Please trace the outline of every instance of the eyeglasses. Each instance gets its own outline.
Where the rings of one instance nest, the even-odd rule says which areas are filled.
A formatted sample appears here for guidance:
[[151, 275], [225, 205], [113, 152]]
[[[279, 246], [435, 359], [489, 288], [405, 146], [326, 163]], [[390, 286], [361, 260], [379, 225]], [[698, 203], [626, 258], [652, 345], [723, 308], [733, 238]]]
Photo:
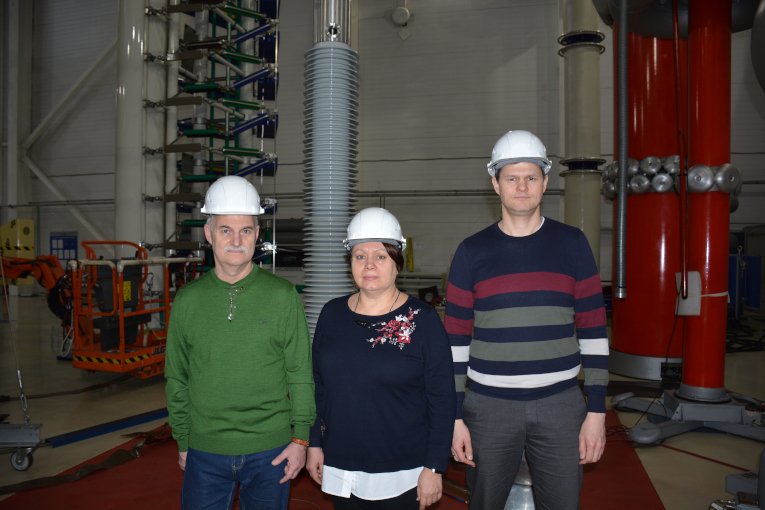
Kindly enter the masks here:
[[239, 291], [243, 290], [243, 286], [235, 290], [233, 286], [229, 289], [230, 307], [229, 305], [228, 319], [230, 323], [236, 315], [236, 305], [233, 303]]

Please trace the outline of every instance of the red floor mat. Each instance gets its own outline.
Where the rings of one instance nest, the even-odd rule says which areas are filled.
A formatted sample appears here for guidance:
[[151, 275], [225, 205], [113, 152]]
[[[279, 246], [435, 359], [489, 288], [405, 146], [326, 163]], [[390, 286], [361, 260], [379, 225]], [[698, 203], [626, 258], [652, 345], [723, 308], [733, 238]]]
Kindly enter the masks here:
[[[179, 509], [182, 472], [177, 465], [177, 446], [171, 438], [156, 444], [144, 447], [141, 457], [111, 469], [94, 473], [77, 482], [65, 485], [32, 490], [16, 494], [0, 502], [0, 510], [23, 508], [30, 509], [82, 510], [99, 509]], [[583, 510], [613, 509], [617, 506], [624, 510], [664, 509], [630, 443], [610, 439], [602, 460], [596, 465], [586, 467], [581, 501]], [[293, 481], [290, 494], [290, 510], [333, 510], [330, 497], [322, 493], [304, 471], [297, 478]], [[440, 503], [432, 508], [440, 510], [466, 510], [466, 505], [445, 495]], [[464, 469], [450, 467], [449, 477], [464, 483]], [[113, 449], [92, 459], [83, 464], [101, 463], [112, 454]], [[620, 423], [614, 412], [608, 412], [606, 426], [615, 426]], [[130, 440], [118, 448], [131, 448], [136, 440]], [[61, 473], [75, 472], [81, 465]]]
[[[621, 438], [617, 435], [608, 436], [604, 454], [597, 464], [585, 466], [583, 484], [580, 500], [582, 510], [604, 510], [618, 508], [622, 510], [665, 510], [662, 503], [630, 442]], [[606, 415], [606, 427], [616, 427], [622, 424], [614, 411], [608, 411]]]

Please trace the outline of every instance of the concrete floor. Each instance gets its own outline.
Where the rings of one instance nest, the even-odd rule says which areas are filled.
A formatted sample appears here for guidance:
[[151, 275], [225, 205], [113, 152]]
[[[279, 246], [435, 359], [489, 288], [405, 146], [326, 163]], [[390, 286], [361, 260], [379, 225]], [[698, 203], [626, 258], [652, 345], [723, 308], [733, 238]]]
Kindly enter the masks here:
[[[29, 400], [28, 411], [32, 423], [43, 423], [42, 438], [50, 437], [165, 407], [164, 378], [157, 377], [147, 380], [128, 379], [96, 390], [80, 394]], [[25, 392], [29, 396], [78, 389], [117, 379], [119, 375], [106, 373], [90, 373], [72, 368], [70, 362], [57, 361], [51, 346], [51, 328], [58, 326], [58, 319], [49, 312], [44, 297], [12, 297], [10, 301], [11, 326], [16, 336]], [[650, 446], [637, 448], [637, 453], [667, 510], [707, 509], [712, 501], [719, 499], [732, 499], [733, 495], [725, 491], [725, 476], [738, 471], [724, 466], [662, 447]], [[121, 435], [132, 431], [149, 430], [165, 423], [162, 419], [58, 448], [42, 448], [35, 452], [33, 466], [27, 471], [17, 472], [10, 466], [9, 455], [0, 457], [0, 486], [40, 477], [54, 475], [127, 441]], [[763, 443], [728, 435], [692, 432], [666, 440], [667, 445], [748, 469], [756, 469]], [[729, 390], [765, 400], [765, 352], [726, 355], [726, 386]], [[13, 351], [8, 322], [0, 325], [0, 395], [18, 396]], [[0, 402], [0, 414], [9, 414], [11, 423], [24, 422], [19, 401]], [[640, 414], [619, 412], [619, 416], [624, 426], [633, 427]], [[612, 379], [629, 380], [614, 375]]]

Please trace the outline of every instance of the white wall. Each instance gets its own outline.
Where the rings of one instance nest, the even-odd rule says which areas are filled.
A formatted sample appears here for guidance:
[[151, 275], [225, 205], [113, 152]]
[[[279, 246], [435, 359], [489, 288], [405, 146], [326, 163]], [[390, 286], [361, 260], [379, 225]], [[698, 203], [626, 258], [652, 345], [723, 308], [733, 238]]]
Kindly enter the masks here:
[[[491, 189], [485, 163], [498, 136], [512, 128], [530, 129], [544, 140], [554, 161], [549, 187], [560, 188], [559, 105], [558, 0], [409, 0], [411, 37], [402, 41], [390, 16], [398, 0], [359, 0], [360, 103], [359, 190]], [[69, 117], [32, 148], [32, 159], [75, 200], [113, 198], [115, 63], [112, 59], [79, 96]], [[117, 24], [117, 0], [35, 0], [33, 127], [37, 124], [114, 36]], [[405, 234], [416, 242], [415, 265], [421, 272], [445, 271], [459, 241], [499, 219], [499, 205], [495, 198], [419, 197], [415, 199], [387, 198], [383, 204], [401, 220]], [[281, 2], [279, 65], [281, 80], [278, 99], [280, 126], [275, 150], [280, 162], [275, 185], [279, 192], [302, 191], [303, 72], [304, 52], [313, 45], [312, 0]], [[746, 180], [765, 179], [765, 94], [755, 80], [749, 59], [749, 32], [733, 34], [732, 162], [741, 168]], [[606, 50], [601, 59], [602, 154], [610, 161], [613, 153], [613, 94], [611, 29], [603, 26]], [[762, 185], [742, 192], [740, 210], [731, 216], [732, 228], [765, 221]], [[89, 235], [64, 208], [41, 208], [42, 252], [47, 252], [47, 231], [78, 230], [82, 240]], [[81, 206], [84, 211], [110, 236], [114, 230], [112, 206]], [[611, 280], [611, 232], [604, 229], [601, 246], [601, 275]], [[550, 196], [543, 201], [543, 214], [562, 221], [562, 197]], [[280, 202], [280, 217], [302, 217], [300, 201]], [[34, 201], [57, 200], [37, 181], [33, 182]], [[603, 202], [602, 227], [611, 228], [611, 205]], [[360, 200], [359, 207], [381, 205], [378, 199]], [[264, 189], [266, 196], [274, 183], [266, 178]]]
[[[83, 201], [114, 198], [116, 65], [116, 54], [105, 61], [103, 65], [72, 99], [63, 121], [51, 126], [31, 148], [30, 157], [70, 199]], [[57, 104], [74, 83], [116, 37], [118, 9], [116, 0], [79, 0], [75, 1], [35, 0], [34, 5], [32, 127], [36, 126]], [[40, 253], [50, 253], [49, 236], [51, 231], [78, 231], [78, 242], [94, 238], [64, 206], [40, 207]], [[109, 237], [114, 235], [113, 205], [79, 205], [80, 210]], [[32, 202], [60, 201], [57, 197], [37, 179], [33, 179]], [[136, 177], [140, 178], [140, 169], [136, 169]], [[79, 257], [85, 257], [81, 249]]]

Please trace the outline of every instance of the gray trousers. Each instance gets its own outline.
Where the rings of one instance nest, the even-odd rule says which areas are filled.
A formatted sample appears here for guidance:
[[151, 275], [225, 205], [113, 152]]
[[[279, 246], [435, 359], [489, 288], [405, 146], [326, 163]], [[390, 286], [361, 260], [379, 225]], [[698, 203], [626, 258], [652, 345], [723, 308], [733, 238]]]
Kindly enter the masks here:
[[524, 448], [531, 469], [536, 510], [578, 510], [583, 471], [579, 461], [579, 433], [587, 413], [584, 398], [577, 386], [550, 397], [532, 401], [518, 401], [499, 399], [468, 392], [463, 405], [463, 419], [470, 432], [476, 468], [467, 466], [467, 483], [471, 491], [470, 510], [503, 510], [519, 468]]

